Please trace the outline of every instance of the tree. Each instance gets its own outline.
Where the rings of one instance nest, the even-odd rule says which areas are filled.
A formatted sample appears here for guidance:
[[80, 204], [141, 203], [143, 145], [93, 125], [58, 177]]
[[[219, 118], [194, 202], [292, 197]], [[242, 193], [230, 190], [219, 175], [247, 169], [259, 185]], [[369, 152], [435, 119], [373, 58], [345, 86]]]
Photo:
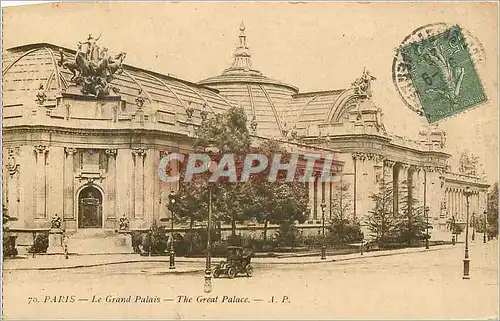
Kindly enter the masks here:
[[250, 134], [246, 125], [247, 119], [244, 109], [240, 107], [233, 107], [223, 113], [217, 114], [214, 117], [204, 121], [198, 129], [196, 139], [194, 144], [195, 148], [203, 148], [212, 145], [218, 148], [221, 154], [233, 154], [237, 157], [244, 157], [250, 148], [251, 142]]
[[329, 229], [329, 238], [331, 243], [336, 244], [347, 244], [352, 242], [361, 241], [363, 237], [360, 224], [352, 215], [353, 214], [349, 212], [351, 199], [347, 189], [349, 189], [348, 185], [342, 182], [336, 191], [332, 196], [332, 202], [333, 204], [331, 222]]
[[[427, 223], [423, 206], [418, 206], [418, 200], [413, 197], [413, 191], [415, 187], [413, 185], [409, 186], [407, 181], [403, 181], [399, 189], [400, 196], [400, 213], [396, 213], [396, 232], [398, 241], [407, 243], [411, 245], [413, 240], [419, 240], [423, 238], [427, 227]], [[433, 227], [429, 225], [429, 229]], [[426, 234], [425, 237], [429, 237]]]
[[393, 211], [393, 197], [392, 182], [381, 181], [379, 184], [379, 191], [371, 195], [370, 197], [374, 202], [374, 206], [367, 218], [367, 225], [372, 235], [379, 244], [382, 245], [390, 241], [394, 238], [396, 227], [396, 222]]
[[[179, 216], [189, 219], [191, 232], [194, 221], [201, 221], [208, 218], [209, 189], [212, 193], [213, 220], [230, 222], [232, 227], [232, 235], [236, 235], [236, 222], [245, 220], [245, 209], [243, 193], [246, 188], [240, 184], [229, 182], [225, 176], [215, 183], [208, 183], [211, 173], [206, 172], [192, 176], [192, 180], [188, 182], [182, 181], [179, 192], [179, 203], [176, 209]], [[233, 107], [223, 113], [215, 114], [213, 118], [204, 121], [198, 129], [193, 149], [198, 152], [204, 152], [207, 147], [212, 146], [219, 150], [217, 155], [211, 155], [212, 161], [218, 161], [219, 155], [228, 154], [234, 155], [237, 170], [237, 174], [241, 174], [244, 158], [250, 149], [250, 135], [246, 125], [247, 118], [243, 109], [239, 107]]]
[[473, 220], [472, 218], [473, 223], [471, 224], [475, 227], [475, 231], [478, 233], [484, 233], [485, 221], [486, 216], [482, 213], [477, 214], [473, 215]]
[[498, 207], [498, 200], [499, 196], [498, 189], [498, 182], [496, 182], [491, 188], [490, 192], [488, 194], [487, 206], [488, 228], [488, 232], [491, 237], [498, 236], [498, 214], [499, 216]]
[[348, 219], [351, 213], [349, 211], [351, 204], [351, 198], [349, 192], [349, 187], [347, 183], [341, 182], [336, 190], [332, 196], [332, 218], [331, 216], [332, 221], [342, 222]]
[[[212, 191], [212, 200], [213, 216], [216, 221], [231, 222], [232, 237], [236, 236], [236, 222], [242, 222], [251, 218], [264, 222], [265, 228], [264, 236], [266, 237], [268, 222], [277, 223], [285, 222], [302, 221], [307, 203], [307, 190], [304, 184], [290, 183], [283, 182], [284, 173], [279, 172], [277, 182], [268, 182], [269, 165], [267, 170], [251, 175], [247, 182], [231, 183], [227, 177], [223, 177], [215, 183], [208, 183], [211, 173], [207, 172], [195, 175], [191, 181], [182, 183], [179, 193], [179, 204], [175, 211], [179, 216], [189, 218], [191, 222], [207, 219], [208, 209], [208, 190]], [[276, 141], [265, 141], [257, 147], [250, 147], [251, 138], [246, 125], [247, 118], [243, 109], [238, 107], [233, 107], [224, 113], [215, 115], [212, 119], [204, 121], [198, 130], [194, 150], [203, 152], [209, 146], [218, 149], [218, 155], [211, 155], [213, 161], [218, 161], [221, 155], [233, 154], [234, 158], [237, 179], [240, 180], [245, 164], [245, 157], [251, 153], [267, 155], [270, 166], [273, 154], [278, 153], [282, 154], [281, 162], [285, 162], [290, 159], [290, 153]]]
[[177, 217], [181, 219], [189, 219], [189, 229], [187, 235], [189, 246], [189, 252], [192, 252], [193, 248], [194, 235], [193, 230], [194, 223], [203, 221], [207, 217], [208, 207], [206, 191], [206, 182], [198, 177], [190, 182], [181, 182], [181, 187], [179, 191], [175, 196], [176, 200], [175, 204], [171, 205], [171, 210], [175, 215]]
[[[308, 204], [307, 187], [303, 184], [295, 182], [284, 182], [284, 173], [279, 173], [276, 182], [268, 182], [269, 166], [262, 172], [251, 175], [248, 185], [247, 196], [250, 196], [247, 216], [254, 217], [259, 221], [264, 223], [264, 229], [263, 238], [267, 241], [267, 233], [268, 223], [279, 224], [284, 229], [288, 231], [290, 229], [289, 225], [296, 221], [303, 222], [305, 219], [305, 212]], [[276, 141], [271, 140], [262, 142], [258, 147], [252, 149], [252, 153], [265, 155], [270, 163], [274, 154], [282, 154], [281, 162], [289, 162], [291, 154], [282, 146]], [[298, 170], [295, 178], [297, 179], [300, 174]]]

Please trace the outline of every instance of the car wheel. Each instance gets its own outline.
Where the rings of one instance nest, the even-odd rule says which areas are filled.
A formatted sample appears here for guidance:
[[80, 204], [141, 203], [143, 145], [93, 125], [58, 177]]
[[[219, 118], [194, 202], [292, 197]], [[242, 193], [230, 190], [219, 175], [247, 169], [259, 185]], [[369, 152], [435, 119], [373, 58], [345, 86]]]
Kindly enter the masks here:
[[250, 265], [249, 264], [246, 268], [246, 273], [248, 277], [252, 277], [253, 273], [253, 267]]
[[230, 279], [233, 279], [236, 275], [236, 271], [235, 269], [231, 267], [231, 268], [228, 269], [227, 274]]
[[220, 275], [220, 271], [221, 270], [218, 269], [214, 270], [213, 274], [214, 278], [218, 278]]

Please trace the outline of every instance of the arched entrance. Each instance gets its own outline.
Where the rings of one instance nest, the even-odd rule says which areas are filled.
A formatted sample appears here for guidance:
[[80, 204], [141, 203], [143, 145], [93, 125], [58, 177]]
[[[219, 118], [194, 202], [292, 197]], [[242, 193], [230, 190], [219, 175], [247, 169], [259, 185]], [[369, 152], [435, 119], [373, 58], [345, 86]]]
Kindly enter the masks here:
[[78, 228], [99, 228], [103, 226], [102, 217], [102, 195], [99, 189], [93, 186], [87, 186], [80, 191], [78, 199]]

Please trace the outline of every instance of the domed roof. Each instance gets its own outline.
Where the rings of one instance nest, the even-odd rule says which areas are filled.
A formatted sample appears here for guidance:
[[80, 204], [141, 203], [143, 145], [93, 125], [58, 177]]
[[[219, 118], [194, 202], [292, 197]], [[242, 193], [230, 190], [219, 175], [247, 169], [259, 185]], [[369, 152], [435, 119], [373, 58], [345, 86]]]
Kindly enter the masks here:
[[298, 93], [298, 88], [294, 86], [266, 77], [259, 71], [252, 68], [251, 55], [246, 41], [245, 28], [242, 22], [240, 29], [239, 43], [235, 50], [233, 64], [220, 75], [202, 80], [198, 83], [212, 88], [217, 89], [222, 96], [240, 105], [245, 109], [248, 119], [251, 120], [250, 125], [254, 128], [257, 135], [269, 137], [281, 137], [286, 129], [286, 125], [283, 120], [286, 106], [294, 94]]
[[[45, 94], [47, 103], [53, 102], [55, 105], [56, 97], [62, 92], [67, 92], [75, 89], [71, 79], [73, 75], [69, 70], [62, 67], [59, 60], [61, 54], [69, 61], [74, 60], [75, 51], [45, 43], [38, 43], [8, 49], [7, 53], [3, 56], [4, 61], [3, 78], [3, 105], [22, 104], [33, 104], [37, 94], [42, 90]], [[160, 113], [177, 114], [185, 114], [193, 110], [191, 119], [195, 123], [201, 123], [201, 110], [210, 113], [218, 113], [226, 110], [235, 104], [218, 94], [216, 90], [167, 75], [160, 74], [124, 64], [122, 74], [115, 74], [111, 84], [118, 89], [117, 94], [128, 104], [135, 107], [137, 97], [140, 96], [144, 99], [146, 104], [154, 105]]]

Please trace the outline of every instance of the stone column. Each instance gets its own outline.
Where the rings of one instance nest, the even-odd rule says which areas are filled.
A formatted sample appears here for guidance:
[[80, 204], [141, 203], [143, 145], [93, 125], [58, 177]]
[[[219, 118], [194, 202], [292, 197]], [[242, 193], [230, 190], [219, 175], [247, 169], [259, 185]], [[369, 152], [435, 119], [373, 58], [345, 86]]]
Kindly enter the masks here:
[[154, 197], [155, 178], [157, 176], [157, 172], [156, 168], [158, 164], [156, 160], [156, 154], [154, 149], [149, 149], [145, 155], [144, 166], [144, 182], [143, 180], [144, 188], [144, 208], [145, 218], [148, 222], [152, 223], [156, 213], [154, 211], [154, 204], [156, 200]]
[[318, 181], [319, 179], [316, 173], [314, 175], [314, 179], [312, 185], [312, 205], [311, 209], [312, 213], [312, 218], [314, 221], [317, 220], [318, 216], [318, 205], [320, 201], [318, 200], [320, 199], [318, 196]]
[[454, 189], [449, 189], [450, 205], [450, 217], [454, 216], [455, 218], [456, 219], [457, 219], [455, 206], [454, 195]]
[[[389, 185], [391, 189], [393, 184], [394, 167], [396, 164], [396, 162], [391, 160], [386, 160], [384, 163], [384, 171], [382, 184]], [[392, 203], [386, 205], [393, 207], [394, 205], [394, 200]]]
[[423, 206], [423, 199], [424, 185], [424, 181], [425, 169], [421, 167], [418, 167], [417, 169], [417, 173], [418, 177], [416, 186], [418, 191], [417, 193], [420, 204], [421, 205]]
[[441, 177], [441, 171], [439, 168], [433, 167], [428, 174], [427, 180], [428, 186], [427, 195], [429, 202], [430, 210], [429, 214], [433, 221], [439, 219], [441, 211], [442, 192], [440, 175]]
[[400, 183], [400, 185], [404, 183], [407, 184], [408, 182], [409, 175], [409, 171], [410, 165], [406, 163], [401, 163], [400, 166], [399, 174], [398, 178]]
[[138, 149], [133, 149], [132, 153], [134, 157], [134, 219], [144, 219], [144, 160], [146, 153], [145, 149], [137, 148]]
[[154, 219], [158, 219], [164, 216], [162, 216], [161, 207], [163, 203], [163, 197], [161, 193], [161, 182], [159, 179], [157, 172], [157, 167], [160, 161], [161, 157], [160, 152], [156, 150], [152, 150], [152, 155], [154, 155], [155, 162], [155, 167], [153, 173], [153, 199], [154, 203], [153, 204], [153, 213], [154, 213], [153, 217]]
[[456, 209], [455, 193], [455, 189], [453, 188], [451, 189], [450, 190], [450, 194], [451, 210], [451, 214], [456, 218], [454, 219], [458, 220]]
[[446, 189], [446, 204], [447, 218], [451, 218], [452, 214], [452, 207], [450, 193], [450, 189], [448, 186]]
[[357, 220], [358, 210], [358, 160], [360, 157], [360, 153], [354, 153], [352, 154], [353, 166], [353, 200], [352, 198], [353, 206], [353, 218]]
[[22, 226], [32, 222], [36, 216], [35, 206], [35, 187], [34, 181], [36, 178], [36, 156], [33, 150], [33, 146], [25, 145], [20, 147], [19, 168], [20, 204], [20, 215], [18, 224]]
[[362, 220], [363, 220], [370, 210], [372, 210], [374, 204], [371, 195], [379, 192], [379, 185], [376, 183], [382, 179], [383, 166], [382, 166], [384, 157], [380, 155], [371, 153], [354, 153], [353, 156], [356, 160], [356, 218]]
[[362, 217], [364, 210], [362, 201], [365, 199], [364, 195], [366, 191], [365, 184], [362, 183], [364, 176], [363, 174], [367, 174], [365, 166], [366, 166], [365, 162], [368, 156], [367, 153], [357, 152], [352, 153], [353, 167], [353, 214], [353, 219], [357, 219]]
[[479, 191], [477, 191], [475, 195], [476, 197], [476, 206], [475, 204], [476, 210], [476, 214], [481, 215], [482, 215], [482, 214], [484, 210], [481, 210], [479, 195]]
[[107, 207], [106, 220], [109, 221], [110, 227], [115, 228], [117, 218], [116, 197], [117, 196], [116, 189], [117, 182], [116, 177], [116, 158], [118, 151], [117, 149], [106, 149], [105, 152], [107, 156], [108, 162], [107, 166], [106, 183], [106, 200], [108, 205]]
[[63, 220], [66, 221], [70, 220], [71, 221], [75, 220], [74, 205], [74, 198], [75, 194], [74, 189], [74, 157], [77, 152], [77, 148], [68, 147], [63, 148], [65, 152], [64, 175], [64, 179], [63, 177], [64, 185], [63, 213]]
[[51, 146], [49, 155], [47, 153], [46, 162], [46, 209], [47, 217], [51, 218], [56, 214], [62, 218], [62, 214], [64, 210], [64, 164], [65, 154], [63, 146]]
[[335, 204], [334, 203], [334, 194], [335, 196], [334, 189], [335, 189], [334, 184], [333, 182], [328, 182], [327, 185], [327, 205], [325, 213], [325, 215], [330, 221], [333, 217], [333, 212]]
[[420, 203], [418, 185], [419, 184], [418, 175], [418, 168], [414, 166], [411, 166], [409, 170], [409, 180], [410, 184], [409, 187], [410, 195], [412, 199], [412, 207], [417, 208], [423, 204]]
[[46, 206], [46, 156], [48, 152], [48, 147], [44, 145], [38, 145], [33, 148], [36, 154], [36, 176], [35, 180], [36, 206], [36, 219], [47, 219]]
[[464, 201], [463, 192], [461, 188], [459, 191], [459, 196], [458, 194], [459, 200], [459, 215], [461, 219], [465, 221], [466, 220], [463, 209], [464, 205]]
[[403, 207], [403, 203], [406, 198], [407, 202], [409, 199], [408, 197], [410, 192], [409, 181], [410, 172], [409, 174], [410, 165], [406, 163], [401, 163], [399, 168], [398, 181], [398, 201], [399, 211], [401, 212]]
[[120, 178], [116, 185], [116, 209], [117, 216], [121, 217], [124, 216], [129, 219], [131, 223], [133, 219], [134, 205], [134, 186], [135, 184], [133, 179], [134, 177], [133, 155], [129, 149], [118, 149], [116, 157], [116, 171], [120, 176]]
[[316, 181], [316, 215], [315, 220], [317, 220], [321, 221], [322, 213], [321, 207], [322, 199], [322, 186], [323, 186], [321, 177], [318, 174]]
[[314, 219], [314, 215], [315, 201], [314, 202], [315, 196], [314, 192], [315, 190], [315, 182], [314, 180], [305, 184], [308, 184], [309, 206], [310, 211], [308, 214], [308, 220], [311, 221]]
[[472, 218], [473, 214], [477, 214], [476, 209], [476, 191], [474, 190], [472, 190], [472, 193], [469, 199], [469, 211], [471, 222], [472, 220]]
[[448, 188], [448, 200], [449, 204], [448, 206], [449, 216], [450, 218], [455, 215], [454, 211], [453, 194], [453, 190], [450, 188]]

